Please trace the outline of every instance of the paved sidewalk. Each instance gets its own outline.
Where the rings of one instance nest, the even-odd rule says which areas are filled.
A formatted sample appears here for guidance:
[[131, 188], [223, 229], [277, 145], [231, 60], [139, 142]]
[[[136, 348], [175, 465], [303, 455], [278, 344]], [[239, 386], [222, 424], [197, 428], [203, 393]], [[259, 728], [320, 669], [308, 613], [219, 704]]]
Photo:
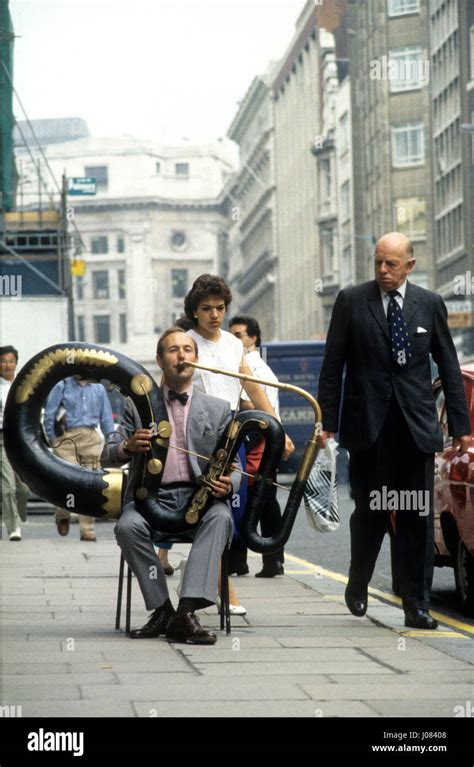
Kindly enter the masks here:
[[[218, 631], [217, 645], [209, 647], [169, 644], [165, 639], [133, 640], [114, 630], [119, 551], [113, 538], [113, 524], [97, 523], [98, 543], [79, 542], [77, 526], [72, 526], [68, 538], [59, 538], [52, 520], [30, 521], [21, 542], [0, 541], [2, 592], [2, 706], [10, 706], [10, 714], [26, 717], [115, 717], [221, 716], [348, 717], [426, 716], [451, 717], [474, 700], [474, 666], [449, 655], [450, 628], [438, 632], [409, 632], [403, 628], [403, 611], [371, 597], [368, 617], [359, 620], [349, 614], [343, 600], [344, 584], [317, 577], [303, 584], [295, 575], [266, 580], [252, 577], [261, 565], [259, 555], [249, 554], [250, 576], [234, 578], [237, 593], [249, 612], [244, 618], [233, 617], [230, 638]], [[147, 617], [139, 590], [134, 580], [132, 626], [142, 625]], [[215, 610], [200, 611], [202, 625], [218, 629], [219, 618]], [[169, 556], [175, 565], [190, 547], [176, 545]], [[168, 579], [172, 601], [176, 604], [177, 573]], [[46, 538], [34, 537], [40, 525]], [[292, 570], [291, 557], [285, 567]]]

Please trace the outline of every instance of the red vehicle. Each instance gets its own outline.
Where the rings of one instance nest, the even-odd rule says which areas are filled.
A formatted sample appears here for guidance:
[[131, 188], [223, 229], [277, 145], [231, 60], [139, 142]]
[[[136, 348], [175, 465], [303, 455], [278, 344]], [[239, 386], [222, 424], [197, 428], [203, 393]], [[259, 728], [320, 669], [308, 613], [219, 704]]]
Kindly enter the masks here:
[[[474, 437], [467, 453], [461, 455], [452, 448], [452, 439], [448, 434], [447, 416], [443, 391], [440, 379], [436, 378], [433, 384], [433, 389], [439, 417], [445, 440], [443, 451], [435, 455], [434, 509], [435, 513], [435, 566], [453, 566], [457, 590], [463, 612], [467, 616], [474, 616]], [[474, 363], [469, 363], [461, 366], [465, 389], [471, 420], [471, 433], [474, 432]]]

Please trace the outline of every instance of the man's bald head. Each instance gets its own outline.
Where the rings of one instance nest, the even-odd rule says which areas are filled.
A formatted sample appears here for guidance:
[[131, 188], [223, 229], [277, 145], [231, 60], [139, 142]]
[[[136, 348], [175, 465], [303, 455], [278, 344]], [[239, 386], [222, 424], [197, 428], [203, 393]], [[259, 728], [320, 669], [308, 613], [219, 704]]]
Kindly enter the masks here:
[[395, 252], [404, 254], [407, 260], [414, 258], [414, 249], [410, 239], [403, 234], [398, 232], [391, 232], [382, 236], [378, 241], [375, 247], [375, 253], [377, 254], [379, 247], [384, 251], [388, 250], [395, 253]]
[[375, 249], [375, 278], [379, 286], [383, 291], [388, 292], [396, 289], [405, 282], [409, 273], [411, 272], [416, 262], [412, 243], [404, 234], [396, 232], [391, 232], [382, 236], [377, 243]]

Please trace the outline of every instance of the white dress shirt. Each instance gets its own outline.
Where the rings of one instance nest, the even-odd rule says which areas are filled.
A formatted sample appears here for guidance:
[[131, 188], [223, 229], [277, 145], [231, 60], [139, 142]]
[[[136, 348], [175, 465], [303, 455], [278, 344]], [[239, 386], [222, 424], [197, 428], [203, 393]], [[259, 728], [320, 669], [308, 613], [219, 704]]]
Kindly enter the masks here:
[[[397, 288], [400, 295], [396, 295], [395, 299], [402, 310], [405, 297], [407, 286], [407, 279], [405, 282]], [[391, 296], [380, 288], [380, 293], [385, 315], [387, 317], [388, 312], [388, 308]]]

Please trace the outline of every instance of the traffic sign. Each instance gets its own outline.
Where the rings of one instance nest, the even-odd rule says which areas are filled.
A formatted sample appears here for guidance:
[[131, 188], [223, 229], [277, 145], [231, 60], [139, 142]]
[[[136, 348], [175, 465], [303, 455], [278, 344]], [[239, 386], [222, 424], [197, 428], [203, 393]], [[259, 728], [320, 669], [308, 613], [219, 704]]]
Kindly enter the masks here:
[[68, 178], [68, 195], [79, 196], [85, 195], [90, 196], [96, 194], [96, 178], [81, 177], [83, 178]]

